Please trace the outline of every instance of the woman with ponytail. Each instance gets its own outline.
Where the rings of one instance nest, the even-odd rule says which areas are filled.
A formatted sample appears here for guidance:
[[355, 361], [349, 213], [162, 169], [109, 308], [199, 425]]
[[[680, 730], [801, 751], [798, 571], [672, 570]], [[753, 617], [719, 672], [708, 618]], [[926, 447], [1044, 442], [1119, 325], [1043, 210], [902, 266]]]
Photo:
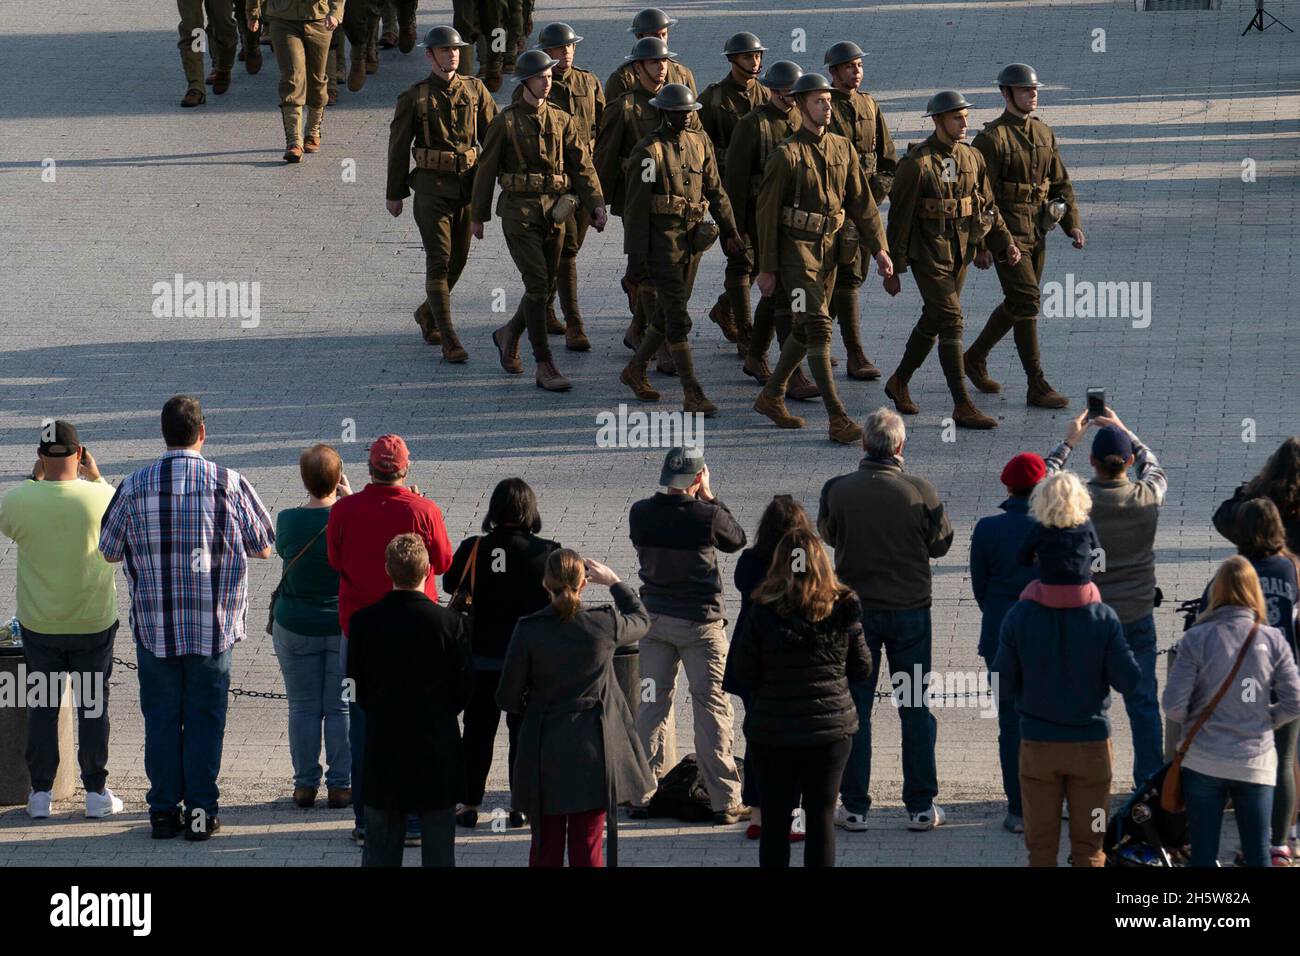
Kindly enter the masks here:
[[[618, 803], [642, 798], [653, 782], [628, 704], [613, 674], [614, 650], [639, 641], [649, 630], [649, 617], [636, 592], [606, 566], [568, 549], [558, 549], [547, 558], [543, 585], [551, 600], [545, 608], [519, 620], [507, 650], [496, 699], [503, 712], [523, 714], [514, 766], [512, 804], [532, 821], [531, 867], [563, 866], [566, 844], [570, 866], [603, 866], [602, 827], [613, 826]], [[608, 587], [615, 605], [584, 606], [581, 594], [589, 583]]]

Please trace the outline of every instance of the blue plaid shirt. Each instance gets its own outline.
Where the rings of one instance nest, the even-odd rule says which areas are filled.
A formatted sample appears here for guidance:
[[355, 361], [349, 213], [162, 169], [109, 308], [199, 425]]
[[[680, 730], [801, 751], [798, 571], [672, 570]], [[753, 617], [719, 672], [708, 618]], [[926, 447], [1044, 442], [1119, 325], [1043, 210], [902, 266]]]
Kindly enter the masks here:
[[251, 485], [238, 472], [213, 464], [192, 450], [167, 451], [158, 461], [125, 477], [103, 516], [99, 548], [106, 560], [124, 560], [131, 593], [130, 622], [134, 636], [156, 657], [171, 657], [188, 654], [215, 655], [227, 650], [244, 637], [247, 606], [247, 555], [260, 553], [274, 543], [273, 522]]

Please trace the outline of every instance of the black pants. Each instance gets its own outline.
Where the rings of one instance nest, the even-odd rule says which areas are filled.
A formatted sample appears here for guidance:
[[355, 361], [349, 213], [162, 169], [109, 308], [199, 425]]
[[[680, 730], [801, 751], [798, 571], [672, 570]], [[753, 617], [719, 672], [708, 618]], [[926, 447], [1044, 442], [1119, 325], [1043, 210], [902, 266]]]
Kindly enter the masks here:
[[[45, 635], [22, 628], [24, 656], [28, 674], [44, 673], [48, 682], [51, 674], [63, 676], [63, 685], [70, 681], [67, 675], [76, 674], [74, 701], [78, 718], [78, 757], [83, 785], [88, 793], [98, 793], [104, 789], [109, 748], [108, 686], [111, 673], [114, 641], [119, 622], [115, 622], [107, 629], [98, 633], [74, 635]], [[55, 686], [45, 707], [28, 707], [28, 739], [26, 757], [33, 791], [51, 791], [59, 765], [58, 717], [60, 700]]]
[[793, 815], [802, 792], [806, 831], [805, 867], [829, 867], [834, 865], [835, 853], [833, 817], [841, 776], [852, 746], [852, 737], [846, 737], [831, 744], [798, 748], [775, 747], [749, 742], [747, 756], [757, 767], [762, 781], [761, 806], [763, 820], [759, 851], [761, 867], [788, 867], [790, 858], [789, 833]]
[[[464, 713], [463, 747], [466, 773], [466, 793], [463, 802], [469, 806], [482, 806], [487, 778], [491, 766], [495, 741], [501, 714], [495, 702], [497, 687], [501, 675], [501, 671], [476, 671], [472, 694]], [[513, 789], [513, 768], [519, 729], [523, 719], [522, 714], [506, 714], [508, 734], [508, 778]]]
[[[407, 826], [408, 812], [400, 810], [390, 811], [366, 805], [364, 811], [366, 837], [363, 852], [362, 867], [401, 867]], [[439, 810], [420, 811], [414, 814], [420, 821], [422, 867], [451, 867], [455, 865], [454, 849], [455, 807]]]

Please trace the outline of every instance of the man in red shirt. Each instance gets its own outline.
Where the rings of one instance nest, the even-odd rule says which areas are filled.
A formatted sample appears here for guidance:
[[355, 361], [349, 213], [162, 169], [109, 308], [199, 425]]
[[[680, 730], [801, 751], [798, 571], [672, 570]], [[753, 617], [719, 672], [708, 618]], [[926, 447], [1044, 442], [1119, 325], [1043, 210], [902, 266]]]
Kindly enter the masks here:
[[[434, 502], [406, 484], [410, 461], [408, 448], [402, 437], [390, 434], [379, 437], [369, 449], [369, 482], [361, 491], [339, 500], [331, 507], [326, 532], [329, 564], [340, 574], [339, 613], [344, 638], [341, 666], [346, 667], [346, 650], [350, 619], [355, 612], [381, 600], [393, 587], [386, 571], [385, 554], [389, 542], [398, 535], [414, 533], [423, 540], [429, 556], [430, 571], [423, 590], [430, 600], [437, 601], [436, 578], [451, 566], [452, 550], [441, 511]], [[363, 808], [365, 716], [353, 697], [349, 697], [355, 827], [352, 838], [360, 845], [364, 842]], [[418, 846], [418, 836], [408, 833], [408, 843]]]

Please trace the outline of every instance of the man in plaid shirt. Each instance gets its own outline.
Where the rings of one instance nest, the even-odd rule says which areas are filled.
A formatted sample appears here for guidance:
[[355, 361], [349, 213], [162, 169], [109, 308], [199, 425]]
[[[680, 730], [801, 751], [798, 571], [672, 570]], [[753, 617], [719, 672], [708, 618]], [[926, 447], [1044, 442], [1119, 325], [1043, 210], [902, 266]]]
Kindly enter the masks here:
[[[244, 637], [247, 606], [247, 557], [271, 558], [274, 541], [273, 522], [251, 485], [241, 474], [206, 461], [200, 454], [206, 433], [199, 401], [191, 396], [175, 396], [164, 405], [161, 420], [167, 451], [158, 461], [125, 477], [103, 516], [99, 548], [107, 562], [125, 561], [131, 596], [130, 623], [137, 645], [141, 708], [145, 722], [145, 765], [151, 786], [147, 795], [154, 838], [170, 838], [183, 831], [188, 840], [205, 840], [219, 828], [217, 777], [220, 769], [233, 645]], [[183, 799], [187, 816], [183, 821], [179, 808]]]

